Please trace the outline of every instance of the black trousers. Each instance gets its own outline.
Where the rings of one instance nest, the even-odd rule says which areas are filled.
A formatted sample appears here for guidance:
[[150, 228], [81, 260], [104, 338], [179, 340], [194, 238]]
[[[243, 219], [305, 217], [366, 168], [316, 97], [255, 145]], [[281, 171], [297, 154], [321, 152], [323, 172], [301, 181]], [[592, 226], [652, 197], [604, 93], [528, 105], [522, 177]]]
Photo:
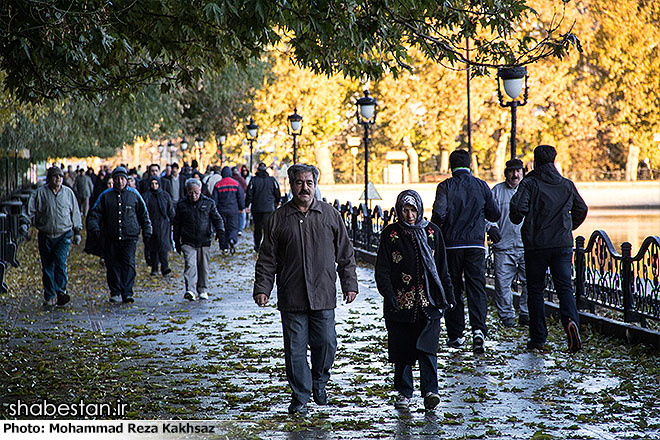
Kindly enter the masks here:
[[107, 271], [107, 281], [111, 296], [120, 296], [125, 299], [133, 296], [133, 288], [136, 276], [135, 264], [136, 240], [106, 240], [105, 257], [105, 263]]
[[486, 324], [487, 302], [485, 287], [485, 250], [481, 248], [463, 248], [459, 249], [447, 249], [448, 270], [453, 284], [456, 305], [453, 309], [446, 311], [445, 316], [448, 338], [452, 340], [463, 336], [465, 328], [465, 318], [463, 292], [465, 291], [467, 297], [470, 325], [472, 330], [481, 330], [485, 336], [487, 332]]
[[254, 249], [258, 251], [263, 237], [263, 232], [268, 220], [272, 214], [272, 212], [257, 213], [253, 212], [252, 214], [254, 221]]

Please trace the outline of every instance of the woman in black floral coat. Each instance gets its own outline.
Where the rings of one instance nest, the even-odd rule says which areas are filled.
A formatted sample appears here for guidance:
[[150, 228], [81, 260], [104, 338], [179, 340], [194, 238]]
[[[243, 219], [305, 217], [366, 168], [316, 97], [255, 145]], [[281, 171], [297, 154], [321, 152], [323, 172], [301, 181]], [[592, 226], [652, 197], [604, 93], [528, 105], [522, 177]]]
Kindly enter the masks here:
[[389, 361], [395, 365], [394, 388], [399, 392], [394, 406], [400, 409], [407, 408], [413, 393], [412, 366], [419, 361], [421, 390], [426, 410], [433, 410], [439, 402], [437, 374], [437, 354], [441, 319], [445, 310], [454, 306], [453, 289], [447, 267], [444, 241], [439, 227], [423, 218], [424, 213], [422, 200], [418, 193], [412, 190], [406, 190], [398, 195], [395, 207], [397, 222], [387, 226], [382, 233], [376, 261], [375, 276], [378, 290], [384, 299], [384, 314], [388, 337], [388, 347]]

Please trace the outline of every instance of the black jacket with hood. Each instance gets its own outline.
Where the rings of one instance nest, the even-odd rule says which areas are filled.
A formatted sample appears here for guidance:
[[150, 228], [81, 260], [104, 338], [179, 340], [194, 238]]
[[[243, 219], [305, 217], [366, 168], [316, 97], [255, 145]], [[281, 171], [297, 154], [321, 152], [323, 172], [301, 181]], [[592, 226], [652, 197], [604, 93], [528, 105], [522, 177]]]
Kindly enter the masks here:
[[541, 249], [573, 246], [572, 230], [576, 229], [586, 218], [588, 209], [586, 204], [578, 192], [573, 182], [561, 176], [553, 163], [547, 163], [538, 167], [527, 175], [521, 182], [516, 193], [511, 200], [509, 218], [514, 224], [518, 224], [525, 219], [521, 230], [522, 238], [525, 249]]

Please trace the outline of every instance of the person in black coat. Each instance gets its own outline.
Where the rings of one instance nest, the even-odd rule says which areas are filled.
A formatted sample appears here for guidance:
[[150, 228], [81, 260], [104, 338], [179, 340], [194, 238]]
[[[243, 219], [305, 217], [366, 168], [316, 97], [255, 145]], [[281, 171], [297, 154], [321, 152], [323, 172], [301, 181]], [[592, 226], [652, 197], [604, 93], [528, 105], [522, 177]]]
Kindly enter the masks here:
[[220, 240], [220, 248], [224, 251], [228, 250], [233, 254], [235, 250], [235, 245], [238, 241], [239, 223], [239, 215], [245, 208], [245, 197], [243, 189], [238, 182], [231, 177], [232, 173], [230, 167], [226, 166], [221, 171], [222, 179], [216, 184], [212, 195], [218, 211], [223, 218], [225, 228], [224, 235]]
[[560, 318], [567, 335], [569, 352], [578, 352], [582, 345], [579, 333], [579, 317], [572, 282], [573, 241], [572, 230], [577, 229], [587, 216], [588, 208], [572, 181], [561, 176], [554, 164], [556, 149], [548, 145], [540, 145], [534, 149], [534, 170], [523, 179], [510, 202], [509, 218], [515, 224], [523, 223], [521, 233], [524, 249], [525, 268], [528, 288], [529, 330], [530, 339], [527, 344], [527, 349], [544, 351], [548, 333], [545, 316], [544, 294], [546, 274], [549, 267], [559, 303]]
[[254, 250], [258, 252], [262, 239], [264, 227], [271, 215], [277, 207], [281, 198], [280, 189], [276, 179], [268, 175], [265, 163], [260, 163], [256, 174], [251, 180], [247, 187], [245, 203], [246, 207], [250, 205], [250, 211], [254, 220]]
[[175, 248], [178, 253], [183, 253], [185, 262], [184, 274], [185, 288], [184, 298], [193, 301], [198, 297], [202, 299], [208, 299], [207, 283], [211, 241], [214, 233], [218, 241], [224, 234], [224, 225], [223, 220], [216, 208], [214, 201], [201, 193], [202, 189], [202, 184], [200, 180], [195, 178], [190, 178], [186, 182], [187, 197], [177, 204], [173, 226]]
[[388, 347], [389, 361], [395, 364], [394, 385], [398, 395], [394, 405], [401, 410], [407, 408], [413, 393], [412, 365], [419, 361], [421, 390], [426, 410], [434, 409], [439, 402], [437, 372], [437, 350], [439, 341], [440, 323], [443, 313], [454, 305], [453, 286], [449, 275], [443, 235], [439, 227], [423, 218], [423, 202], [418, 193], [412, 190], [405, 190], [398, 195], [395, 207], [397, 220], [383, 230], [377, 256], [375, 275], [378, 290], [384, 301], [384, 315], [388, 336]]
[[161, 273], [165, 276], [171, 273], [168, 262], [168, 254], [171, 249], [171, 222], [174, 218], [175, 214], [175, 208], [169, 193], [161, 189], [160, 185], [161, 179], [157, 176], [152, 176], [149, 178], [150, 186], [150, 190], [143, 195], [149, 214], [152, 225], [153, 232], [149, 241], [145, 240], [145, 253], [148, 257], [147, 259], [151, 266], [151, 275], [157, 275], [160, 262]]
[[495, 222], [499, 220], [501, 214], [497, 203], [487, 183], [473, 176], [470, 171], [471, 159], [468, 152], [460, 148], [451, 153], [449, 160], [453, 175], [438, 185], [432, 213], [431, 221], [441, 228], [446, 245], [449, 271], [455, 291], [456, 307], [446, 313], [445, 318], [448, 338], [447, 345], [453, 348], [461, 348], [464, 343], [465, 317], [465, 307], [462, 291], [466, 293], [470, 325], [472, 332], [473, 351], [478, 354], [484, 353], [487, 333], [487, 305], [485, 269], [485, 249], [486, 221]]
[[[152, 228], [147, 209], [143, 199], [136, 189], [127, 186], [127, 170], [123, 167], [118, 167], [112, 172], [113, 188], [108, 189], [102, 193], [89, 213], [87, 222], [88, 234], [88, 240], [102, 242], [103, 254], [107, 271], [107, 280], [110, 291], [110, 302], [115, 303], [123, 302], [128, 303], [134, 302], [133, 295], [133, 287], [136, 275], [135, 264], [135, 254], [137, 241], [141, 231], [144, 239], [148, 240], [152, 233]], [[99, 246], [89, 246], [93, 248]]]

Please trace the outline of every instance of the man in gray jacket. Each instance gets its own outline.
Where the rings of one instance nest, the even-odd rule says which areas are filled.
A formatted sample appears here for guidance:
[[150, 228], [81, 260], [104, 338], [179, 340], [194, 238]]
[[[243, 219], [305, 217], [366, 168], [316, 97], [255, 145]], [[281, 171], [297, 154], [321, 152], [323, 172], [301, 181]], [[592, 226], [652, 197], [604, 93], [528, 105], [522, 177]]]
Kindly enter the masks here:
[[513, 306], [513, 295], [511, 289], [513, 279], [517, 275], [521, 285], [519, 324], [523, 326], [528, 324], [529, 318], [527, 303], [527, 291], [524, 258], [524, 250], [521, 235], [521, 225], [513, 224], [509, 218], [509, 205], [523, 177], [523, 162], [519, 159], [515, 158], [506, 162], [505, 175], [505, 181], [497, 184], [491, 190], [501, 212], [501, 218], [495, 223], [489, 223], [487, 233], [492, 243], [495, 277], [495, 300], [500, 320], [505, 327], [515, 327], [515, 314]]
[[31, 196], [28, 203], [28, 216], [38, 231], [38, 246], [42, 267], [42, 277], [44, 288], [44, 304], [62, 306], [69, 302], [70, 298], [66, 290], [68, 281], [67, 268], [67, 261], [71, 242], [78, 245], [81, 240], [80, 234], [82, 224], [79, 207], [74, 192], [69, 188], [63, 185], [64, 175], [61, 169], [57, 167], [50, 167], [47, 172], [46, 184], [38, 188]]
[[[272, 214], [268, 222], [255, 270], [254, 301], [262, 307], [267, 303], [276, 277], [278, 304], [282, 319], [286, 370], [287, 379], [292, 390], [292, 401], [288, 410], [290, 414], [304, 414], [308, 411], [306, 405], [312, 395], [315, 402], [320, 405], [327, 404], [326, 388], [337, 347], [334, 314], [337, 299], [336, 276], [338, 272], [346, 303], [351, 303], [356, 297], [358, 288], [354, 252], [344, 224], [338, 212], [329, 204], [315, 200], [314, 194], [319, 175], [318, 169], [312, 165], [296, 164], [287, 170], [294, 198]], [[309, 345], [311, 354], [311, 369], [307, 362], [307, 349]]]

